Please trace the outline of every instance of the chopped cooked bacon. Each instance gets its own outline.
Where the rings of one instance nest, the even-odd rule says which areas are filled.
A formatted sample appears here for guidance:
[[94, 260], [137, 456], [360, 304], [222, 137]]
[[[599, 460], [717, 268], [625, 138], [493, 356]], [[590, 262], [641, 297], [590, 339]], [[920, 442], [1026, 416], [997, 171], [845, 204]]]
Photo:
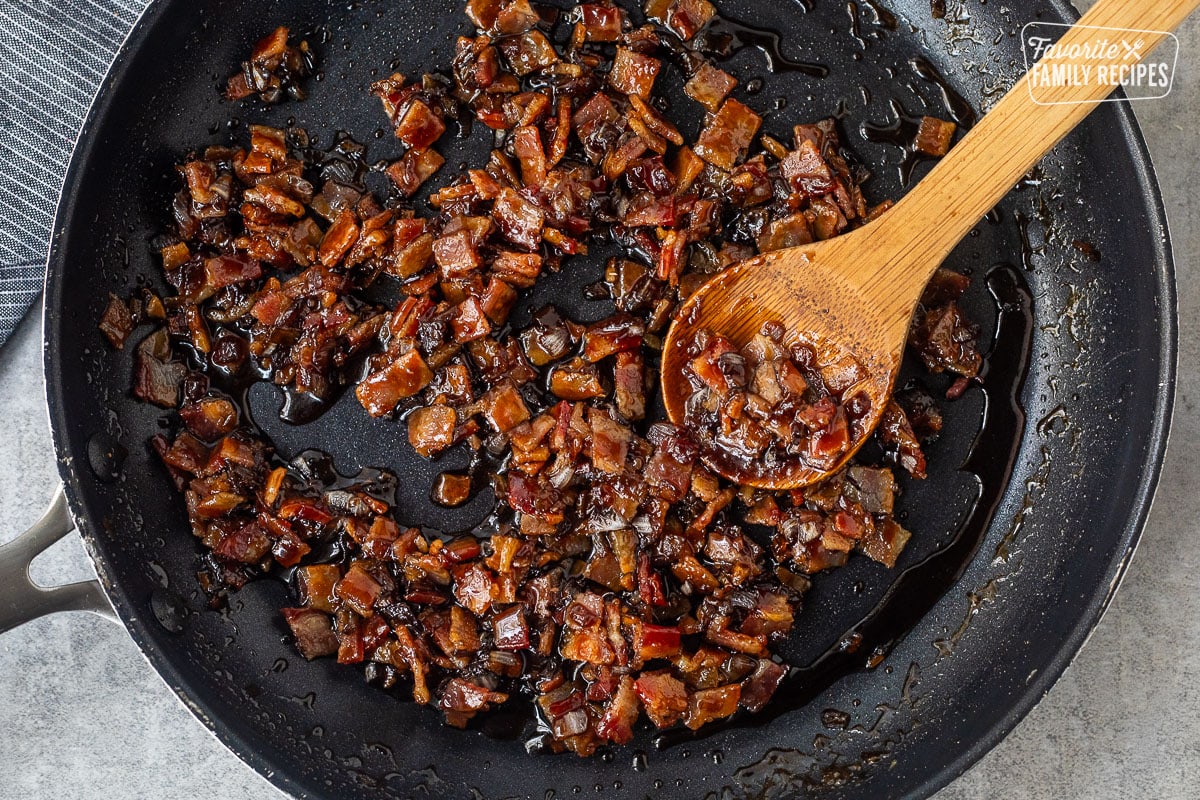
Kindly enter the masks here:
[[704, 61], [688, 80], [684, 87], [685, 93], [694, 100], [700, 103], [711, 112], [716, 112], [724, 100], [737, 84], [736, 78]]
[[395, 125], [395, 136], [409, 148], [420, 151], [432, 146], [445, 130], [445, 124], [422, 99], [413, 98], [399, 115]]
[[896, 462], [907, 472], [915, 478], [924, 478], [926, 474], [926, 459], [912, 426], [900, 405], [893, 400], [887, 403], [878, 427], [880, 440], [889, 450]]
[[224, 95], [231, 100], [240, 100], [256, 94], [266, 104], [278, 104], [286, 95], [301, 101], [306, 97], [299, 81], [309, 74], [311, 67], [308, 45], [305, 40], [294, 46], [288, 44], [289, 29], [281, 26], [255, 44], [248, 61], [242, 63], [241, 70], [228, 79]]
[[666, 728], [675, 724], [688, 709], [688, 693], [684, 683], [672, 675], [669, 669], [651, 672], [643, 672], [635, 682], [636, 692], [652, 722], [659, 728]]
[[695, 153], [710, 164], [729, 171], [744, 158], [762, 122], [762, 117], [737, 100], [731, 98], [725, 100], [701, 133], [694, 147]]
[[925, 366], [930, 372], [937, 373], [949, 370], [967, 378], [976, 376], [982, 364], [982, 357], [978, 349], [979, 328], [967, 318], [956, 303], [951, 302], [939, 307], [918, 311], [909, 338], [909, 344], [919, 355]]
[[928, 116], [923, 116], [920, 121], [918, 129], [912, 146], [915, 150], [926, 155], [937, 157], [943, 156], [949, 151], [952, 139], [957, 127], [955, 123]]
[[416, 193], [422, 184], [441, 168], [444, 163], [444, 158], [433, 149], [425, 149], [421, 150], [411, 149], [400, 160], [393, 163], [387, 170], [387, 174], [405, 197], [409, 197]]
[[532, 250], [538, 246], [544, 222], [544, 214], [539, 208], [525, 199], [511, 188], [505, 188], [500, 191], [493, 207], [494, 216], [501, 232], [511, 243]]
[[283, 608], [282, 612], [291, 630], [296, 648], [308, 660], [335, 653], [338, 648], [338, 642], [332, 627], [330, 617], [326, 614], [310, 608]]
[[448, 721], [461, 727], [478, 712], [489, 709], [492, 705], [507, 702], [508, 694], [492, 691], [458, 677], [452, 679], [440, 690], [439, 707], [446, 711]]
[[470, 498], [471, 490], [471, 480], [469, 475], [444, 472], [439, 474], [434, 484], [432, 492], [432, 499], [440, 505], [448, 507], [456, 507], [463, 504]]
[[613, 88], [627, 95], [635, 95], [643, 99], [648, 99], [662, 63], [657, 59], [640, 53], [628, 47], [618, 46], [608, 79]]
[[135, 356], [135, 364], [133, 392], [141, 400], [166, 408], [178, 407], [180, 397], [180, 386], [187, 371], [186, 365], [173, 357], [166, 331], [160, 328], [146, 337], [138, 347]]
[[422, 358], [419, 352], [414, 349], [401, 355], [385, 367], [367, 376], [357, 387], [356, 394], [365, 409], [373, 416], [382, 416], [392, 412], [400, 401], [421, 391], [432, 380], [433, 374]]
[[110, 294], [108, 303], [99, 323], [100, 328], [112, 346], [116, 349], [123, 349], [124, 343], [135, 327], [135, 323], [127, 303]]
[[452, 406], [441, 404], [415, 409], [407, 419], [409, 442], [419, 454], [425, 457], [433, 457], [453, 444], [455, 431], [457, 424], [457, 414]]

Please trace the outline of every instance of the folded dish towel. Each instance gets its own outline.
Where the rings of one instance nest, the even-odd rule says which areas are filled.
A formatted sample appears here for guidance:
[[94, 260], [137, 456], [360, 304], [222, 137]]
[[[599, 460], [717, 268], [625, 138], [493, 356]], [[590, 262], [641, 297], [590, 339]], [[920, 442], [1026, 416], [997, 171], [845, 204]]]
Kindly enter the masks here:
[[115, 54], [149, 0], [0, 0], [0, 344], [6, 341], [41, 291], [55, 207], [70, 156], [88, 107]]

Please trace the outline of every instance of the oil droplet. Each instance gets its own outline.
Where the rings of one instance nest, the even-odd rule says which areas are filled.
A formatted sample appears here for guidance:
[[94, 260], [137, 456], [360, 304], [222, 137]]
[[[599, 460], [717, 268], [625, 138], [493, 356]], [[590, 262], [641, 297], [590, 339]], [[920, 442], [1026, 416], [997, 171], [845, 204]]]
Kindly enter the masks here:
[[104, 431], [95, 434], [88, 439], [86, 447], [87, 458], [90, 469], [97, 479], [103, 483], [112, 483], [117, 479], [124, 462], [128, 454], [127, 450]]
[[[314, 692], [310, 692], [305, 695], [297, 697], [290, 698], [291, 701], [300, 705], [309, 710], [312, 710], [315, 704], [316, 697]], [[314, 729], [314, 735], [317, 735], [315, 731]]]
[[188, 613], [188, 609], [181, 596], [173, 590], [165, 587], [158, 587], [151, 593], [149, 603], [152, 614], [158, 623], [170, 633], [177, 634], [183, 632], [184, 622]]
[[830, 729], [845, 730], [848, 726], [850, 722], [850, 714], [839, 710], [830, 708], [826, 709], [821, 712], [821, 720], [823, 726]]
[[169, 577], [164, 567], [160, 564], [154, 561], [147, 561], [148, 565], [154, 574], [157, 581], [161, 587], [166, 588], [170, 585]]
[[716, 749], [709, 754], [710, 759], [714, 765], [719, 765], [723, 763], [724, 758], [724, 754], [722, 750]]
[[275, 673], [281, 673], [287, 670], [289, 665], [287, 660], [283, 658], [279, 658], [272, 664], [271, 671]]
[[633, 755], [632, 762], [632, 767], [635, 772], [642, 772], [646, 770], [648, 765], [648, 759], [647, 754], [643, 751], [638, 751]]
[[1036, 430], [1039, 435], [1044, 437], [1049, 435], [1062, 433], [1066, 428], [1068, 424], [1068, 416], [1062, 405], [1058, 405], [1040, 420], [1036, 426]]

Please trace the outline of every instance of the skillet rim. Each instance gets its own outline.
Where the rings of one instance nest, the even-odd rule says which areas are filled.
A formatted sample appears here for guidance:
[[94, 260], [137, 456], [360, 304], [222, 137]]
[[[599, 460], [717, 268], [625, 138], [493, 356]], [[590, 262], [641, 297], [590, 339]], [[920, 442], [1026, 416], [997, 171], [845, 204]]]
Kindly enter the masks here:
[[[93, 565], [103, 591], [141, 654], [187, 709], [232, 753], [279, 789], [298, 799], [312, 797], [290, 773], [276, 768], [263, 751], [214, 713], [208, 704], [192, 696], [189, 679], [160, 652], [144, 631], [148, 623], [122, 585], [112, 577], [97, 543], [98, 528], [87, 512], [76, 457], [68, 441], [67, 406], [60, 377], [56, 332], [63, 313], [59, 302], [64, 294], [63, 241], [86, 166], [96, 154], [90, 132], [102, 118], [118, 84], [127, 76], [131, 58], [171, 7], [169, 0], [151, 0], [123, 41], [94, 96], [74, 146], [57, 203], [47, 264], [42, 317], [44, 383], [49, 421], [57, 463], [71, 515]], [[1153, 162], [1128, 99], [1111, 103], [1121, 138], [1127, 146], [1151, 223], [1163, 231], [1152, 251], [1153, 271], [1162, 312], [1157, 334], [1160, 352], [1151, 437], [1120, 539], [1124, 549], [1106, 565], [1081, 614], [1033, 681], [1028, 682], [1015, 702], [981, 736], [929, 776], [909, 796], [928, 797], [953, 782], [1004, 739], [1029, 712], [1042, 701], [1094, 632], [1125, 576], [1149, 516], [1161, 474], [1169, 439], [1176, 389], [1178, 350], [1178, 315], [1175, 271], [1167, 217]], [[1048, 9], [1069, 23], [1081, 16], [1066, 0], [1049, 0]]]

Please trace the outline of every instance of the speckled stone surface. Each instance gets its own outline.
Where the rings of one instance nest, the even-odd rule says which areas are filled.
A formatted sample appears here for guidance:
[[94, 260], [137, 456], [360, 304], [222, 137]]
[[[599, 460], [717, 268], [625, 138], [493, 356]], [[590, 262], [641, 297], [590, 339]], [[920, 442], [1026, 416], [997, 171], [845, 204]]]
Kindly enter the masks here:
[[[1161, 798], [1191, 798], [1200, 795], [1200, 550], [1200, 415], [1200, 199], [1200, 139], [1194, 123], [1200, 104], [1200, 20], [1185, 26], [1175, 87], [1168, 99], [1138, 103], [1136, 110], [1156, 164], [1169, 216], [1179, 281], [1180, 375], [1172, 440], [1153, 513], [1123, 586], [1087, 646], [1040, 705], [996, 749], [938, 796], [939, 800], [962, 800], [997, 796], [1031, 800]], [[0, 798], [109, 799], [211, 797], [275, 798], [283, 796], [226, 750], [183, 707], [149, 667], [121, 627], [78, 612], [42, 619], [0, 637]], [[4, 411], [0, 474], [0, 542], [8, 540], [38, 517], [57, 480], [42, 396], [39, 319], [27, 318], [9, 345], [0, 350], [0, 406]], [[34, 577], [45, 584], [77, 580], [92, 574], [79, 540], [69, 537], [35, 562]]]

